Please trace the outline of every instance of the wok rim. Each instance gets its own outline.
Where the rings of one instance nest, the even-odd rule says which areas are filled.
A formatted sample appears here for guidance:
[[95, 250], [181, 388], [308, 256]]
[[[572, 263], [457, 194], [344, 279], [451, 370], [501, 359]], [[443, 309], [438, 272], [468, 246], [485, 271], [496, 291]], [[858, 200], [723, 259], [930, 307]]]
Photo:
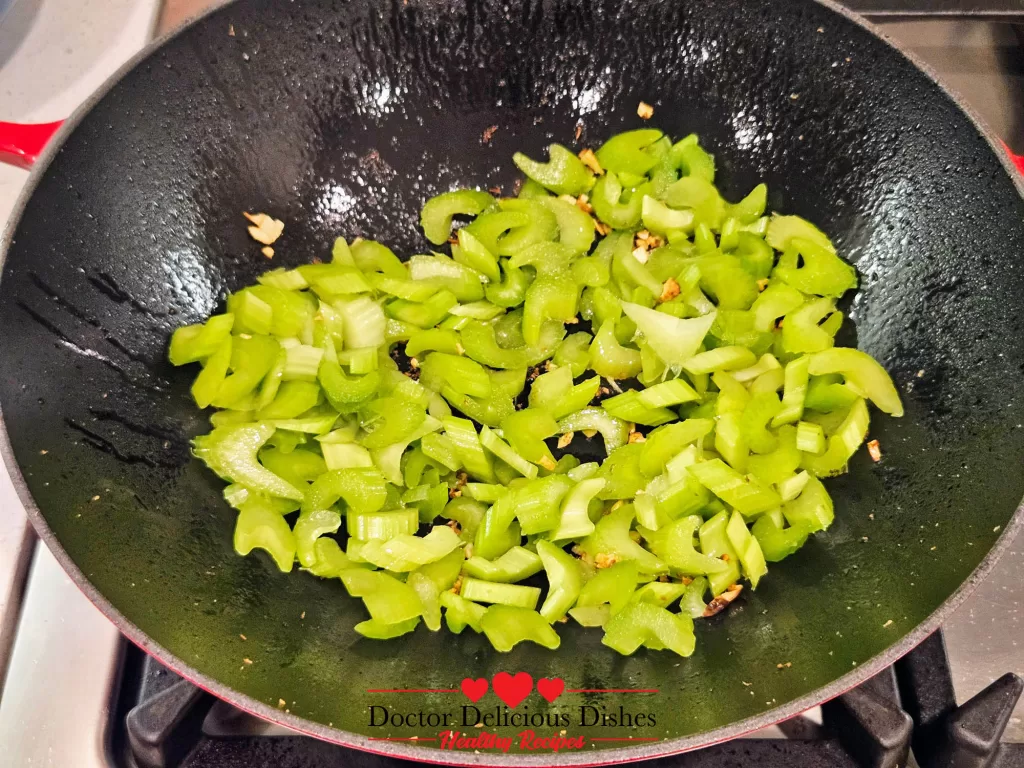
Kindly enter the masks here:
[[[195, 669], [158, 644], [109, 602], [67, 553], [34, 500], [15, 457], [0, 402], [0, 453], [19, 499], [35, 531], [87, 599], [132, 643], [189, 682], [251, 715], [323, 741], [377, 755], [439, 765], [508, 766], [545, 766], [549, 765], [600, 766], [666, 757], [713, 746], [776, 724], [829, 701], [858, 686], [899, 660], [931, 635], [973, 593], [1024, 528], [1024, 499], [1019, 503], [996, 541], [973, 571], [929, 616], [896, 642], [827, 685], [754, 716], [711, 730], [663, 741], [588, 752], [563, 752], [550, 756], [519, 754], [477, 754], [410, 746], [400, 742], [380, 742], [363, 735], [331, 727], [283, 711], [239, 691]], [[0, 278], [18, 226], [40, 182], [70, 135], [99, 102], [118, 85], [125, 76], [170, 41], [237, 0], [218, 0], [215, 4], [147, 44], [124, 63], [65, 120], [33, 166], [0, 237]], [[924, 74], [965, 116], [990, 147], [1020, 195], [1024, 199], [1024, 177], [1014, 168], [1000, 141], [988, 125], [959, 95], [941, 82], [933, 69], [909, 51], [904, 50], [869, 20], [832, 0], [813, 1], [870, 33]]]

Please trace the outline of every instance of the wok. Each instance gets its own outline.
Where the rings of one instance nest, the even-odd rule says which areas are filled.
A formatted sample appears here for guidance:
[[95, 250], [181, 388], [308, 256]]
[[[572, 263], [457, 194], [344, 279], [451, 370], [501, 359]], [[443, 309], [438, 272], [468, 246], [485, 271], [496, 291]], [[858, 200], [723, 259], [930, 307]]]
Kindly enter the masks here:
[[[439, 743], [371, 740], [436, 735], [437, 729], [369, 725], [368, 707], [459, 713], [461, 680], [517, 671], [564, 680], [568, 689], [658, 689], [658, 693], [566, 693], [549, 705], [534, 692], [516, 711], [570, 713], [570, 736], [649, 738], [639, 742], [599, 742], [557, 755], [564, 764], [624, 761], [696, 748], [789, 717], [859, 684], [920, 642], [965, 598], [1020, 526], [1024, 476], [1024, 211], [1019, 182], [980, 124], [910, 60], [837, 5], [798, 1], [512, 0], [240, 1], [216, 10], [138, 57], [64, 126], [42, 159], [5, 237], [0, 302], [3, 453], [36, 530], [85, 592], [137, 645], [218, 696], [264, 718], [330, 741], [404, 757], [455, 762], [549, 763], [546, 753], [435, 751]], [[374, 237], [409, 255], [428, 247], [414, 223], [425, 198], [459, 184], [513, 188], [512, 151], [539, 156], [551, 140], [579, 148], [641, 123], [635, 112], [641, 99], [655, 106], [654, 123], [676, 137], [695, 130], [716, 156], [722, 190], [732, 200], [766, 180], [771, 208], [808, 217], [830, 232], [862, 277], [846, 339], [883, 361], [907, 402], [904, 419], [876, 418], [871, 430], [885, 456], [875, 465], [862, 451], [829, 487], [836, 501], [836, 522], [723, 614], [699, 624], [697, 652], [687, 661], [655, 651], [622, 658], [600, 644], [600, 633], [564, 624], [559, 652], [523, 646], [499, 655], [478, 635], [425, 631], [385, 643], [362, 640], [351, 630], [363, 611], [338, 582], [280, 573], [262, 553], [242, 559], [231, 550], [233, 513], [221, 499], [222, 483], [189, 455], [189, 440], [209, 427], [187, 393], [194, 371], [171, 369], [164, 355], [173, 328], [201, 320], [270, 265], [247, 236], [241, 211], [265, 211], [287, 222], [271, 266], [292, 266], [326, 254], [334, 237]], [[657, 725], [630, 730], [578, 726], [577, 708], [585, 702], [615, 712], [655, 712]], [[489, 711], [501, 704], [489, 692], [478, 706]], [[373, 693], [380, 688], [455, 692]]]

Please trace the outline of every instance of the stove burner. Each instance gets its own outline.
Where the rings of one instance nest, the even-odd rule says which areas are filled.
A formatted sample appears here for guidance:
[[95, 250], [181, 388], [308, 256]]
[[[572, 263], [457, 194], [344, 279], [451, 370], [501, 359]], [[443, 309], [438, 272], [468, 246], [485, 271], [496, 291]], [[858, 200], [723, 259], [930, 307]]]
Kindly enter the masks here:
[[[675, 757], [650, 762], [652, 768], [728, 768], [896, 768], [906, 766], [911, 750], [920, 768], [1024, 768], [1024, 744], [1001, 743], [1001, 737], [1024, 686], [1024, 679], [1008, 672], [963, 705], [957, 707], [944, 642], [940, 631], [890, 668], [822, 707], [822, 727], [802, 715], [779, 725], [786, 739], [755, 738], [739, 739]], [[114, 742], [119, 767], [128, 768], [309, 768], [344, 765], [360, 768], [395, 768], [413, 763], [350, 750], [301, 736], [258, 735], [263, 724], [207, 694], [137, 651], [128, 659]]]

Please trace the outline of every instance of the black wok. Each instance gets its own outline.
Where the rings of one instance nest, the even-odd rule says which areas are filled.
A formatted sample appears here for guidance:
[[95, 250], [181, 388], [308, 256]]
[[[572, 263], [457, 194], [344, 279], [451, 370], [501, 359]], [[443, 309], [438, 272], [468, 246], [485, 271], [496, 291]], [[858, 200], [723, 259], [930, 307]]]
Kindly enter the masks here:
[[[835, 6], [795, 0], [688, 2], [585, 0], [238, 1], [212, 13], [141, 56], [65, 126], [40, 163], [6, 237], [0, 297], [0, 396], [6, 433], [2, 450], [35, 527], [82, 589], [135, 643], [217, 695], [260, 716], [342, 744], [420, 759], [459, 762], [550, 762], [545, 753], [435, 751], [438, 743], [370, 741], [382, 737], [436, 736], [437, 728], [369, 727], [369, 706], [459, 713], [462, 693], [369, 693], [369, 689], [458, 689], [460, 681], [507, 671], [565, 680], [568, 689], [658, 689], [658, 694], [566, 693], [549, 706], [535, 692], [515, 711], [570, 713], [569, 735], [645, 737], [645, 743], [599, 742], [557, 756], [559, 763], [621, 761], [698, 747], [794, 715], [868, 678], [931, 633], [989, 569], [1022, 520], [1015, 510], [1024, 492], [1024, 211], [1018, 182], [977, 121], [903, 55]], [[877, 417], [871, 429], [885, 456], [879, 465], [858, 454], [848, 475], [830, 482], [837, 522], [725, 613], [700, 624], [698, 650], [689, 661], [653, 651], [622, 658], [600, 645], [600, 634], [566, 624], [558, 653], [527, 646], [501, 656], [477, 635], [417, 632], [386, 644], [358, 639], [351, 629], [363, 610], [337, 582], [280, 573], [262, 554], [239, 559], [230, 547], [234, 514], [221, 500], [222, 483], [189, 456], [189, 439], [208, 428], [187, 393], [192, 373], [164, 362], [169, 333], [218, 309], [226, 293], [249, 283], [269, 265], [246, 235], [241, 211], [264, 210], [287, 222], [272, 265], [288, 267], [325, 254], [336, 235], [377, 237], [407, 255], [427, 247], [413, 223], [424, 198], [458, 184], [512, 187], [511, 153], [520, 148], [537, 157], [552, 139], [579, 148], [638, 124], [638, 101], [654, 104], [656, 124], [677, 137], [695, 130], [716, 155], [723, 189], [732, 200], [765, 179], [772, 208], [808, 217], [830, 232], [863, 276], [847, 340], [884, 361], [907, 402], [903, 420]], [[608, 711], [655, 712], [657, 725], [631, 730], [578, 726], [578, 706], [590, 702]], [[492, 711], [499, 701], [488, 693], [479, 706]]]

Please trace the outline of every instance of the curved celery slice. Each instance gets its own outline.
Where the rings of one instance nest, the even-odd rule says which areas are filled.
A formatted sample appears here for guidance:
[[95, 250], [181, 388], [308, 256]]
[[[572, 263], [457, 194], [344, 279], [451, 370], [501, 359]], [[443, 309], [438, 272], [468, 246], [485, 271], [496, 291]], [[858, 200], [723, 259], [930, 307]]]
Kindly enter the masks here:
[[656, 581], [647, 583], [636, 590], [630, 598], [630, 602], [644, 602], [653, 604], [663, 608], [668, 608], [685, 594], [687, 587], [681, 583]]
[[194, 439], [194, 454], [206, 463], [208, 467], [224, 479], [243, 485], [252, 490], [290, 499], [303, 500], [303, 492], [277, 475], [263, 467], [257, 460], [257, 451], [274, 435], [275, 428], [267, 423], [217, 428], [208, 434]]
[[593, 578], [583, 585], [577, 603], [577, 608], [609, 605], [609, 616], [621, 611], [630, 601], [639, 579], [639, 572], [635, 561], [627, 560], [615, 564], [607, 568], [599, 569]]
[[565, 496], [562, 502], [557, 526], [550, 537], [553, 541], [577, 538], [590, 535], [595, 529], [595, 524], [590, 519], [588, 512], [590, 503], [603, 489], [607, 483], [606, 479], [594, 477], [582, 480]]
[[437, 245], [447, 242], [451, 229], [453, 215], [477, 215], [494, 202], [494, 198], [487, 192], [472, 190], [457, 190], [438, 195], [429, 199], [422, 209], [420, 223], [428, 240]]
[[295, 557], [296, 543], [294, 534], [283, 517], [263, 500], [253, 498], [243, 503], [235, 526], [234, 537], [234, 549], [239, 555], [246, 556], [255, 548], [261, 548], [268, 552], [274, 560], [280, 571], [287, 572], [291, 570]]
[[383, 569], [398, 572], [412, 571], [416, 568], [439, 560], [462, 544], [457, 534], [447, 526], [435, 526], [425, 537], [419, 537], [407, 534], [400, 534], [385, 541], [374, 539], [367, 541], [360, 551], [361, 557], [367, 561]]
[[834, 348], [811, 355], [808, 371], [811, 375], [818, 376], [826, 374], [838, 373], [843, 375], [847, 385], [855, 389], [857, 393], [873, 402], [883, 411], [896, 417], [903, 416], [904, 410], [899, 395], [890, 377], [883, 367], [869, 355], [859, 350], [850, 348]]
[[460, 634], [467, 625], [477, 633], [483, 632], [480, 621], [488, 609], [484, 606], [465, 599], [450, 591], [445, 591], [440, 594], [440, 604], [445, 610], [445, 620], [449, 630], [455, 634]]
[[537, 540], [537, 552], [541, 559], [548, 579], [549, 589], [544, 602], [539, 612], [547, 621], [552, 623], [562, 618], [575, 603], [579, 596], [582, 585], [581, 565], [579, 561], [559, 547], [544, 540]]
[[693, 653], [696, 641], [691, 618], [684, 614], [674, 614], [663, 608], [649, 602], [638, 601], [633, 603], [611, 618], [605, 626], [605, 633], [601, 643], [624, 655], [631, 655], [642, 645], [655, 650], [668, 649], [685, 658]]
[[505, 605], [493, 605], [485, 611], [479, 622], [482, 630], [495, 649], [500, 652], [509, 652], [517, 644], [528, 641], [536, 643], [552, 650], [557, 649], [560, 644], [559, 636], [545, 619], [536, 611], [524, 608]]
[[790, 525], [811, 532], [827, 529], [834, 518], [833, 503], [828, 493], [818, 478], [810, 477], [798, 497], [792, 501], [782, 505], [782, 513]]
[[575, 204], [564, 199], [547, 197], [538, 199], [539, 203], [547, 208], [555, 215], [558, 226], [558, 243], [575, 253], [584, 254], [589, 252], [594, 240], [595, 232], [595, 222], [590, 216]]
[[703, 522], [699, 515], [692, 515], [680, 519], [655, 531], [644, 528], [639, 529], [641, 534], [647, 542], [649, 550], [669, 565], [674, 572], [684, 575], [695, 576], [725, 572], [729, 565], [718, 558], [697, 552], [693, 545], [693, 537]]
[[381, 571], [371, 571], [359, 568], [343, 571], [340, 577], [350, 595], [362, 598], [372, 618], [382, 624], [396, 624], [410, 620], [420, 616], [422, 611], [421, 603], [415, 591], [405, 583]]
[[386, 498], [385, 480], [376, 469], [362, 469], [329, 470], [316, 479], [305, 495], [302, 505], [303, 511], [310, 511], [330, 508], [341, 499], [353, 510], [359, 512], [376, 511], [384, 505]]
[[635, 514], [632, 505], [626, 504], [601, 518], [597, 523], [594, 532], [587, 536], [579, 545], [580, 551], [586, 554], [593, 562], [606, 561], [633, 560], [642, 573], [653, 574], [666, 573], [669, 568], [668, 564], [636, 543], [628, 534]]
[[552, 143], [548, 148], [549, 159], [547, 163], [534, 161], [524, 154], [516, 152], [513, 156], [513, 162], [526, 176], [558, 195], [566, 194], [575, 196], [589, 190], [593, 184], [593, 174], [576, 155], [562, 145]]
[[649, 434], [646, 439], [640, 461], [640, 469], [645, 475], [652, 477], [662, 472], [670, 459], [677, 455], [687, 445], [701, 439], [714, 429], [714, 421], [710, 419], [687, 419], [685, 421], [660, 427]]
[[644, 175], [657, 165], [657, 157], [647, 149], [663, 137], [663, 132], [657, 129], [639, 129], [617, 134], [607, 140], [595, 153], [601, 167], [607, 171], [617, 172], [625, 172], [637, 175]]
[[626, 444], [629, 434], [629, 427], [627, 423], [611, 415], [600, 408], [585, 408], [564, 417], [558, 422], [557, 431], [562, 434], [570, 432], [593, 430], [598, 432], [602, 435], [606, 452], [609, 456], [614, 450]]
[[562, 324], [553, 322], [545, 323], [540, 332], [537, 345], [510, 349], [505, 349], [499, 346], [495, 338], [494, 327], [472, 320], [464, 326], [460, 332], [466, 355], [473, 360], [493, 368], [510, 369], [528, 368], [541, 362], [553, 355], [566, 330]]
[[341, 524], [341, 516], [333, 510], [314, 510], [300, 514], [293, 529], [296, 545], [296, 553], [300, 563], [304, 567], [312, 567], [316, 562], [315, 544], [321, 535], [337, 532]]
[[543, 565], [539, 555], [520, 546], [515, 546], [493, 561], [487, 560], [478, 556], [474, 556], [465, 561], [464, 566], [465, 572], [472, 577], [487, 581], [510, 583], [523, 580], [543, 570]]
[[818, 456], [805, 453], [802, 466], [816, 476], [825, 477], [843, 473], [847, 463], [867, 436], [869, 424], [869, 415], [865, 401], [859, 398], [850, 409], [845, 418], [832, 436], [828, 438], [828, 446], [824, 454]]

